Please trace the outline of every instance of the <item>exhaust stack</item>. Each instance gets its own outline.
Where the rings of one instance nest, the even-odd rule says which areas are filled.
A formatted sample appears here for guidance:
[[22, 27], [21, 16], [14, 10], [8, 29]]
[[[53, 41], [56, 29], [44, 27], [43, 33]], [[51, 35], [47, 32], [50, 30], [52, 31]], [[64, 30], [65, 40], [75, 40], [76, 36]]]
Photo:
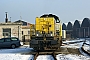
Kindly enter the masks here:
[[4, 12], [6, 13], [5, 23], [7, 23], [8, 22], [7, 13], [8, 12]]

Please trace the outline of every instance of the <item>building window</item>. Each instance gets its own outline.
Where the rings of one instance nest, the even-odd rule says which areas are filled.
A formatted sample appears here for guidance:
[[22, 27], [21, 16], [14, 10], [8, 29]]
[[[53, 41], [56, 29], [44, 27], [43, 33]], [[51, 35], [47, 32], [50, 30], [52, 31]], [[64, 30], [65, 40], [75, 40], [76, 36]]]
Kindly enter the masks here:
[[22, 34], [23, 36], [23, 32], [22, 30]]
[[28, 34], [30, 34], [30, 31], [28, 31]]
[[8, 36], [6, 37], [11, 37], [11, 28], [3, 28], [3, 36], [5, 37]]

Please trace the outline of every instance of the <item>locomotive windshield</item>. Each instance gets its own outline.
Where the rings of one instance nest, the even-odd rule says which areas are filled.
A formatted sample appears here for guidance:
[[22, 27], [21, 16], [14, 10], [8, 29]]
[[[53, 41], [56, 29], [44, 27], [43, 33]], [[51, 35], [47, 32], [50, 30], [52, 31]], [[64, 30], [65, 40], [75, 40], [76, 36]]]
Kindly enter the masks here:
[[59, 17], [55, 16], [57, 15], [49, 14], [45, 14], [40, 17], [54, 17], [56, 23], [60, 23]]

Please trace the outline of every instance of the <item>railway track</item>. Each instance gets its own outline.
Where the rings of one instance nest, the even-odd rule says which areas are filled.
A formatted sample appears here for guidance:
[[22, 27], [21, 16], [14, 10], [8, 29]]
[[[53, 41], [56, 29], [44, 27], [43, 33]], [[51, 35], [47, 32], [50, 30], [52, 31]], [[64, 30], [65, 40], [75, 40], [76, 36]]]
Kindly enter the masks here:
[[53, 59], [56, 60], [57, 60], [56, 57], [57, 54], [61, 53], [62, 52], [57, 52], [56, 54], [55, 50], [54, 52], [42, 51], [44, 52], [36, 52], [34, 55], [34, 60], [36, 60], [39, 55], [52, 55]]
[[[34, 56], [34, 60], [36, 60], [39, 55], [53, 55], [51, 56], [55, 59], [53, 60], [58, 60], [56, 58], [56, 54], [54, 52], [50, 54], [42, 54], [41, 52], [37, 52]], [[45, 53], [46, 53], [46, 52], [45, 51]], [[48, 53], [48, 52], [47, 51], [47, 53]]]
[[86, 55], [90, 57], [90, 53], [85, 50], [84, 51], [83, 44], [81, 48], [80, 47], [80, 52], [84, 55]]
[[89, 57], [90, 55], [90, 53], [84, 50], [83, 47], [81, 47], [82, 51], [88, 55]]
[[[36, 60], [39, 55], [51, 55], [52, 56], [54, 60], [57, 60], [56, 57], [58, 54], [76, 54], [80, 54], [78, 49], [67, 48], [65, 47], [61, 47], [60, 50], [56, 50], [54, 51], [50, 50], [44, 51], [32, 51], [27, 53], [23, 53], [21, 54], [29, 55], [33, 55], [34, 57], [34, 59], [32, 60]], [[76, 52], [77, 52], [78, 53], [76, 53]]]
[[[49, 51], [51, 50], [43, 51], [33, 51], [25, 53], [21, 53], [27, 55], [34, 55], [34, 59], [32, 60], [36, 60], [39, 55], [52, 55], [53, 59], [56, 60], [57, 60], [56, 57], [56, 55], [61, 54], [76, 54], [80, 55], [81, 54], [79, 50], [80, 49], [67, 48], [62, 46], [60, 49], [61, 50], [51, 51], [53, 50]], [[82, 50], [84, 49], [82, 48], [81, 48]], [[26, 46], [26, 48], [27, 48], [27, 47]]]
[[[34, 60], [36, 60], [37, 57], [38, 57], [38, 55], [52, 55], [53, 56], [54, 60], [57, 60], [56, 57], [57, 54], [70, 54], [70, 53], [75, 53], [75, 54], [82, 54], [82, 53], [85, 53], [83, 55], [85, 54], [90, 57], [90, 52], [87, 52], [86, 50], [84, 50], [84, 48], [83, 48], [83, 44], [82, 47], [79, 50], [77, 49], [75, 50], [75, 49], [70, 49], [70, 48], [64, 49], [63, 48], [60, 50], [59, 51], [51, 51], [51, 52], [49, 51], [49, 52], [47, 51], [47, 52], [44, 51], [44, 52], [42, 51], [42, 52], [39, 52], [35, 54], [35, 59]], [[80, 52], [80, 50], [83, 52]], [[70, 51], [73, 50], [73, 51]], [[64, 50], [66, 50], [64, 51]], [[62, 50], [62, 51], [61, 50]], [[77, 52], [77, 53], [76, 52]], [[80, 52], [80, 53], [79, 52]]]
[[57, 60], [56, 57], [56, 55], [61, 54], [68, 54], [69, 52], [68, 53], [67, 48], [61, 48], [63, 49], [53, 51], [53, 50], [40, 51], [35, 51], [27, 53], [27, 54], [31, 54], [34, 55], [34, 60], [36, 60], [39, 55], [52, 55], [53, 59], [56, 60]]

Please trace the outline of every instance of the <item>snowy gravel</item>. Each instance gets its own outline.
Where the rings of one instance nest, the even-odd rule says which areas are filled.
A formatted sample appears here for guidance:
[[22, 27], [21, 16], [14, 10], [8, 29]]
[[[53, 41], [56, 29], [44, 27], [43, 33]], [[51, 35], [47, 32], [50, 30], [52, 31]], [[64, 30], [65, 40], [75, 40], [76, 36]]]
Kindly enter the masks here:
[[83, 47], [85, 51], [90, 51], [90, 46], [85, 44], [84, 45]]
[[82, 46], [83, 42], [78, 43], [70, 44], [68, 44], [61, 47], [72, 48], [80, 48]]
[[52, 55], [39, 55], [36, 60], [54, 60]]
[[[28, 52], [32, 51], [32, 48], [30, 48], [27, 46], [22, 46], [22, 47], [14, 49], [0, 49], [0, 60], [33, 60], [34, 59], [34, 55], [22, 55], [19, 53], [24, 52]], [[81, 55], [73, 54], [66, 54], [68, 55], [63, 54], [60, 54], [56, 55], [57, 60], [90, 60], [90, 57]], [[54, 60], [52, 56], [50, 55], [39, 55], [36, 60]], [[69, 44], [62, 47], [71, 48], [80, 48], [83, 43], [82, 42], [81, 43]], [[87, 49], [89, 49], [89, 47], [85, 46], [83, 46]], [[77, 41], [77, 40], [76, 39], [76, 41]], [[70, 41], [69, 40], [69, 42], [70, 42]], [[72, 41], [71, 40], [71, 42], [72, 42]], [[27, 48], [26, 49], [26, 47], [27, 47]]]
[[90, 58], [88, 57], [86, 57], [82, 55], [74, 55], [70, 54], [66, 55], [64, 54], [61, 54], [57, 55], [57, 60], [90, 60]]
[[[0, 60], [31, 60], [32, 59], [33, 60], [34, 58], [34, 56], [32, 55], [27, 55], [13, 54], [0, 54]], [[67, 55], [63, 54], [59, 54], [56, 56], [57, 60], [90, 60], [90, 58], [82, 55], [77, 55], [69, 54]], [[50, 55], [39, 55], [36, 60], [54, 60], [52, 56]]]
[[26, 55], [14, 54], [0, 54], [0, 60], [28, 60], [29, 58], [30, 57], [34, 57], [31, 55]]

